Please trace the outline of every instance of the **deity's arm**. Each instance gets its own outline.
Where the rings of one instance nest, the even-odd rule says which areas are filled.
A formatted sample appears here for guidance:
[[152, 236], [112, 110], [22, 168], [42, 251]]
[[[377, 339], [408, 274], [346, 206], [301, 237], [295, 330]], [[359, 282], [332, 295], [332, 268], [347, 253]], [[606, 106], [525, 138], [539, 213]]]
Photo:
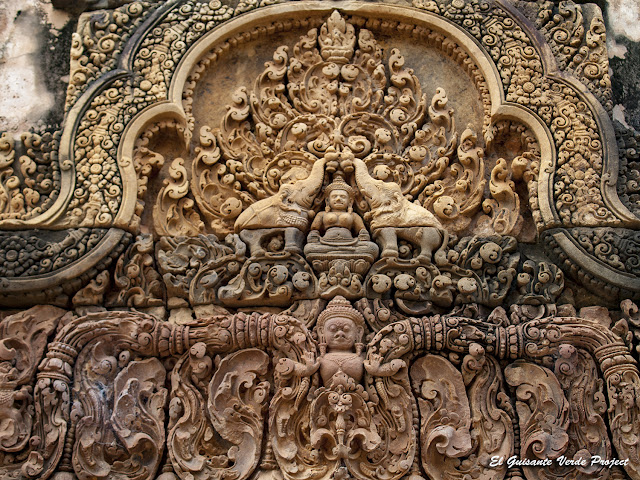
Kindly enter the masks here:
[[319, 231], [323, 229], [324, 225], [324, 216], [325, 212], [319, 212], [315, 217], [313, 222], [311, 225], [310, 230], [313, 231]]
[[354, 213], [353, 214], [353, 230], [357, 233], [359, 233], [366, 229], [363, 219], [358, 214]]
[[316, 358], [314, 352], [305, 352], [302, 358], [303, 362], [298, 362], [289, 358], [281, 358], [276, 366], [276, 372], [286, 378], [291, 376], [306, 377], [313, 375], [319, 368], [320, 364], [320, 360]]
[[377, 354], [371, 354], [369, 359], [364, 361], [364, 366], [366, 370], [370, 375], [382, 377], [395, 375], [400, 370], [406, 366], [406, 362], [400, 359], [395, 359], [387, 363], [383, 364], [382, 363], [383, 358]]

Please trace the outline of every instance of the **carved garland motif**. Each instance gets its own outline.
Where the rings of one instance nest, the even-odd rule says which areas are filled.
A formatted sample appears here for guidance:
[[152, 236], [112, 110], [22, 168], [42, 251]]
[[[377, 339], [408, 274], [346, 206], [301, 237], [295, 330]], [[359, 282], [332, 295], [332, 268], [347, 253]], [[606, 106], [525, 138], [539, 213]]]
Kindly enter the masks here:
[[[204, 318], [185, 326], [162, 322], [142, 313], [105, 312], [71, 320], [61, 310], [43, 306], [3, 319], [3, 352], [14, 351], [20, 360], [5, 371], [2, 421], [14, 434], [0, 438], [3, 478], [46, 478], [57, 468], [63, 471], [73, 468], [78, 478], [152, 478], [161, 469], [182, 478], [247, 477], [257, 468], [280, 469], [285, 478], [335, 478], [350, 474], [357, 478], [398, 478], [422, 468], [429, 478], [463, 478], [467, 475], [480, 475], [484, 478], [505, 478], [508, 468], [487, 469], [490, 456], [508, 457], [519, 451], [522, 459], [609, 458], [609, 437], [603, 415], [608, 413], [612, 444], [620, 458], [630, 458], [625, 470], [633, 478], [640, 478], [638, 451], [638, 368], [621, 338], [590, 320], [569, 317], [553, 317], [506, 325], [456, 316], [409, 318], [384, 326], [364, 348], [365, 318], [342, 297], [335, 297], [318, 317], [315, 337], [295, 318], [280, 314], [239, 314]], [[526, 478], [603, 478], [611, 472], [603, 465], [587, 468], [554, 464], [548, 467], [524, 467]], [[57, 333], [42, 363], [46, 338], [57, 328]], [[506, 384], [515, 388], [515, 405], [507, 399]], [[40, 361], [33, 398], [29, 385]], [[170, 462], [161, 466], [166, 441]], [[276, 366], [272, 377], [267, 371], [270, 357]], [[170, 377], [171, 391], [162, 387]], [[162, 419], [169, 414], [168, 432]], [[178, 362], [160, 361], [169, 355]], [[603, 374], [601, 381], [594, 360]]]
[[[612, 320], [604, 307], [556, 306], [571, 296], [562, 269], [521, 246], [545, 227], [580, 225], [560, 230], [598, 262], [632, 277], [638, 271], [635, 232], [582, 226], [630, 224], [631, 215], [607, 196], [604, 137], [594, 106], [566, 80], [550, 75], [537, 47], [501, 1], [416, 1], [414, 6], [459, 24], [485, 47], [499, 69], [505, 101], [531, 108], [549, 127], [558, 156], [554, 164], [534, 127], [509, 116], [492, 118], [495, 98], [473, 56], [439, 30], [333, 12], [274, 23], [231, 37], [193, 65], [181, 94], [186, 122], [156, 116], [132, 135], [126, 128], [146, 107], [168, 99], [177, 65], [197, 41], [227, 19], [272, 2], [241, 2], [234, 8], [215, 1], [135, 2], [81, 24], [74, 40], [68, 107], [77, 127], [58, 172], [55, 154], [58, 138], [30, 137], [17, 174], [16, 151], [5, 136], [0, 142], [0, 220], [21, 221], [40, 215], [66, 195], [67, 213], [47, 220], [59, 227], [82, 227], [57, 233], [28, 232], [0, 237], [1, 285], [9, 292], [21, 277], [39, 277], [75, 269], [80, 275], [53, 289], [58, 304], [73, 305], [74, 313], [47, 305], [0, 315], [0, 477], [4, 479], [106, 480], [283, 479], [287, 480], [554, 479], [640, 479], [639, 307], [626, 299]], [[253, 85], [238, 89], [218, 129], [203, 125], [195, 142], [194, 92], [203, 75], [234, 44], [302, 27], [307, 33], [287, 46], [279, 46]], [[601, 22], [592, 18], [587, 45], [580, 48], [582, 8], [564, 4], [540, 6], [538, 24], [562, 66], [575, 74], [610, 107]], [[463, 129], [441, 85], [424, 86], [397, 48], [384, 49], [374, 33], [397, 30], [435, 50], [467, 75], [483, 121]], [[106, 228], [121, 222], [130, 171], [137, 180], [130, 208], [135, 241]], [[623, 200], [634, 203], [632, 140], [626, 135]], [[569, 273], [581, 275], [580, 267], [567, 262], [554, 229], [544, 236]], [[552, 186], [553, 208], [541, 207], [540, 184]], [[178, 137], [174, 150], [158, 148], [167, 132]], [[95, 250], [110, 251], [100, 262], [82, 263]], [[72, 173], [74, 190], [63, 190]]]

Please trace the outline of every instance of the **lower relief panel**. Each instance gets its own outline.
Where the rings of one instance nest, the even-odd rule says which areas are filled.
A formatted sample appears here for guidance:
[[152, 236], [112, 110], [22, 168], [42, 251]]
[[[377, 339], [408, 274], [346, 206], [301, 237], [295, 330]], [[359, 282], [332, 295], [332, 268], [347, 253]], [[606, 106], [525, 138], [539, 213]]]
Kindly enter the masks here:
[[640, 381], [632, 350], [637, 315], [632, 304], [610, 331], [592, 320], [573, 316], [526, 319], [513, 315], [499, 323], [495, 315], [487, 318], [444, 315], [416, 318], [399, 318], [374, 332], [360, 309], [338, 296], [306, 325], [296, 317], [281, 313], [239, 313], [202, 317], [180, 326], [136, 311], [103, 311], [80, 317], [55, 307], [39, 306], [4, 318], [0, 323], [0, 476], [4, 479], [249, 479], [413, 479], [639, 479]]

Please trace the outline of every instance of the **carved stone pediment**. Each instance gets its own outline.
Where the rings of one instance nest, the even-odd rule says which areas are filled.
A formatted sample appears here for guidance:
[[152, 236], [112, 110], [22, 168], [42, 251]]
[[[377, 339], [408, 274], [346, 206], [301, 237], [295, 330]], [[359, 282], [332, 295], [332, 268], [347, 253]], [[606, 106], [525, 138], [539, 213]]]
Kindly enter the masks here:
[[[399, 184], [402, 195], [431, 211], [417, 210], [405, 202], [397, 205], [407, 212], [404, 218], [395, 220], [407, 227], [419, 217], [430, 217], [432, 226], [444, 225], [453, 233], [467, 232], [471, 221], [482, 223], [485, 233], [509, 234], [522, 227], [518, 196], [507, 180], [500, 190], [498, 176], [506, 181], [506, 161], [497, 165], [505, 174], [494, 173], [496, 185], [490, 196], [499, 190], [501, 194], [486, 203], [494, 218], [473, 216], [480, 210], [485, 193], [485, 153], [474, 130], [457, 131], [445, 89], [441, 85], [426, 92], [398, 48], [383, 49], [372, 32], [361, 25], [357, 28], [335, 10], [324, 23], [305, 34], [290, 48], [285, 45], [276, 46], [273, 58], [257, 76], [253, 87], [243, 86], [235, 91], [219, 128], [210, 128], [197, 117], [204, 113], [189, 102], [184, 105], [193, 125], [200, 125], [200, 145], [192, 162], [190, 189], [208, 229], [222, 237], [235, 230], [298, 224], [304, 231], [323, 198], [317, 196], [323, 180], [315, 170], [316, 181], [299, 182], [308, 177], [314, 164], [324, 159], [326, 173], [339, 172], [346, 176], [353, 172], [353, 158], [363, 160], [373, 177]], [[480, 90], [460, 102], [466, 111], [476, 109], [475, 117], [463, 119], [481, 134], [483, 123], [476, 110], [488, 109], [485, 82], [471, 65], [466, 73], [458, 64], [466, 57], [456, 58], [441, 46], [431, 48], [469, 79], [448, 85], [458, 88], [467, 84]], [[377, 229], [392, 221], [362, 201], [376, 197], [359, 186], [356, 209], [370, 216], [371, 228]], [[160, 234], [169, 234], [160, 205], [172, 198], [176, 206], [187, 193], [186, 187], [179, 199], [168, 185], [158, 199], [156, 222]], [[208, 56], [210, 64], [202, 60], [185, 96], [200, 94], [198, 84], [210, 82], [207, 69], [216, 68]], [[288, 210], [268, 202], [284, 202], [292, 207]], [[526, 163], [519, 166], [522, 174], [530, 165]], [[175, 178], [184, 183], [187, 174]], [[505, 203], [511, 187], [511, 203]], [[536, 154], [535, 149], [527, 153], [532, 159]], [[257, 212], [253, 217], [246, 210]]]
[[[25, 135], [22, 148], [3, 135], [0, 146], [0, 299], [8, 307], [47, 303], [22, 312], [0, 310], [0, 478], [71, 480], [239, 480], [640, 479], [640, 379], [637, 366], [640, 317], [630, 297], [639, 295], [634, 184], [616, 187], [618, 153], [610, 117], [610, 85], [601, 17], [580, 5], [540, 3], [524, 8], [501, 0], [388, 2], [228, 2], [192, 0], [144, 1], [84, 16], [74, 37], [65, 125], [56, 135]], [[633, 139], [625, 138], [626, 154], [632, 158]]]
[[[168, 236], [227, 235], [241, 212], [259, 201], [277, 197], [281, 186], [303, 180], [315, 162], [334, 149], [340, 156], [347, 148], [366, 163], [370, 176], [398, 184], [406, 199], [429, 211], [448, 234], [460, 236], [513, 236], [520, 242], [539, 242], [553, 263], [577, 265], [563, 271], [595, 293], [608, 291], [619, 300], [640, 292], [635, 263], [623, 260], [634, 255], [638, 222], [634, 205], [631, 136], [621, 137], [619, 153], [609, 117], [610, 86], [601, 17], [594, 10], [572, 5], [537, 7], [539, 15], [499, 2], [417, 2], [413, 5], [286, 3], [276, 5], [193, 2], [162, 8], [152, 1], [128, 3], [110, 12], [92, 14], [80, 23], [73, 47], [65, 129], [52, 135], [26, 135], [17, 145], [5, 135], [1, 150], [4, 200], [0, 202], [0, 225], [7, 229], [47, 229], [110, 228], [99, 246], [83, 249], [84, 240], [71, 235], [83, 255], [79, 268], [57, 259], [55, 247], [28, 256], [54, 266], [44, 278], [32, 281], [7, 269], [5, 305], [33, 304], [44, 298], [63, 306], [104, 268], [113, 265], [131, 239], [124, 231]], [[337, 267], [343, 280], [366, 269], [345, 263]], [[360, 217], [374, 210], [358, 192], [354, 207]], [[355, 298], [368, 288], [355, 286], [339, 292]], [[607, 228], [607, 235], [584, 235], [581, 228]], [[312, 216], [322, 208], [323, 196], [317, 195], [308, 213]], [[623, 165], [623, 179], [615, 185], [618, 164]], [[377, 219], [367, 218], [369, 229], [376, 228]], [[614, 250], [613, 260], [597, 252]]]
[[[421, 72], [409, 68], [400, 48], [383, 48], [376, 36], [388, 39], [388, 33], [378, 24], [355, 17], [350, 21], [336, 10], [320, 20], [306, 20], [308, 25], [320, 24], [298, 37], [290, 32], [292, 45], [273, 46], [273, 55], [250, 87], [243, 76], [217, 128], [206, 124], [211, 113], [197, 104], [196, 97], [205, 105], [211, 95], [208, 87], [224, 76], [216, 69], [226, 54], [214, 48], [193, 69], [182, 98], [188, 121], [187, 139], [199, 127], [201, 138], [190, 159], [175, 158], [153, 208], [153, 225], [157, 235], [189, 235], [211, 232], [222, 238], [235, 233], [247, 246], [247, 257], [237, 275], [209, 284], [209, 298], [230, 307], [269, 305], [285, 307], [294, 301], [343, 295], [351, 299], [395, 298], [405, 313], [422, 314], [469, 300], [497, 306], [512, 288], [517, 275], [523, 288], [537, 290], [539, 297], [524, 292], [520, 301], [539, 303], [541, 298], [552, 299], [562, 290], [562, 274], [554, 266], [537, 265], [550, 273], [550, 284], [540, 288], [527, 286], [532, 279], [510, 240], [495, 235], [531, 235], [535, 215], [525, 205], [534, 201], [516, 190], [514, 179], [531, 184], [540, 163], [540, 148], [529, 130], [505, 123], [489, 128], [490, 99], [486, 79], [464, 50], [435, 31], [416, 29], [403, 43], [412, 52], [408, 39], [421, 38], [446, 71], [457, 71], [462, 78], [439, 77], [450, 89], [471, 88], [475, 93], [457, 99], [468, 126], [458, 129], [444, 86], [431, 86], [427, 94], [416, 72], [427, 79], [422, 62], [412, 54]], [[487, 146], [504, 136], [512, 138], [519, 156], [507, 160], [486, 154]], [[153, 129], [136, 148], [137, 163], [159, 161], [149, 151]], [[456, 241], [455, 236], [478, 232], [485, 238]], [[346, 196], [341, 205], [335, 205], [335, 196]], [[497, 283], [486, 276], [501, 273]]]

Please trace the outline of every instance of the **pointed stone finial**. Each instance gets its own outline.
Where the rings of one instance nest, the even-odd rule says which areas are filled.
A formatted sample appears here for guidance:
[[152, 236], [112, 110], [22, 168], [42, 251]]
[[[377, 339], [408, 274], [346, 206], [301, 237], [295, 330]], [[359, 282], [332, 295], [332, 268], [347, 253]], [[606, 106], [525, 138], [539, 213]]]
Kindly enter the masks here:
[[337, 10], [332, 13], [327, 22], [322, 25], [319, 37], [322, 58], [327, 61], [342, 64], [346, 63], [353, 57], [356, 39], [354, 26], [346, 22]]

